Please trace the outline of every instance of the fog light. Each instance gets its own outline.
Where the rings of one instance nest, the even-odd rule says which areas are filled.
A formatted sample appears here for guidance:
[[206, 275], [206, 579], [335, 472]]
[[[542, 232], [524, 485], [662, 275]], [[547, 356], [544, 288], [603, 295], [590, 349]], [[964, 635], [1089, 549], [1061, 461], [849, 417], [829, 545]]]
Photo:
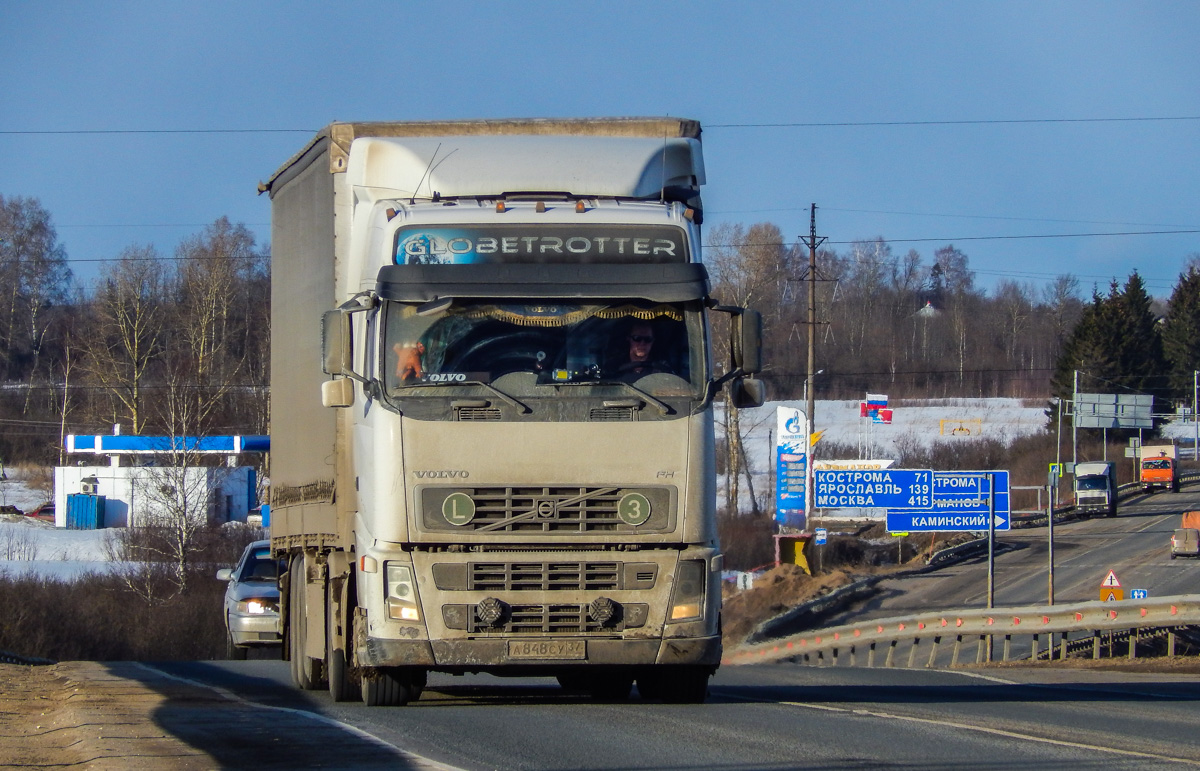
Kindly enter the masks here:
[[498, 624], [504, 616], [507, 606], [504, 602], [496, 598], [489, 597], [481, 601], [476, 607], [475, 611], [477, 619], [486, 626], [494, 626]]
[[614, 601], [606, 597], [600, 597], [590, 602], [589, 609], [589, 614], [591, 618], [602, 625], [606, 625], [615, 618], [618, 606]]

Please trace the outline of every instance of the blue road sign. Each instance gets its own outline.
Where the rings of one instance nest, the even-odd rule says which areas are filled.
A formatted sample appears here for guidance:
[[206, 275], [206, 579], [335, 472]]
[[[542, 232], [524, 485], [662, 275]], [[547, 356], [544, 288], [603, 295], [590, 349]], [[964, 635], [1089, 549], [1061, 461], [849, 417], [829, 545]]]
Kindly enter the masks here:
[[1133, 589], [1129, 591], [1130, 599], [1140, 600], [1148, 598], [1148, 590], [1142, 589]]
[[914, 507], [890, 507], [886, 515], [886, 528], [890, 532], [937, 531], [988, 531], [988, 473], [992, 474], [995, 481], [995, 494], [994, 509], [996, 530], [1010, 530], [1009, 471], [958, 471], [952, 472], [934, 471], [933, 476], [934, 498], [932, 510], [919, 510]]
[[823, 528], [816, 528], [814, 531], [814, 538], [816, 545], [824, 545], [827, 541], [827, 529]]
[[874, 470], [853, 469], [849, 470], [814, 470], [814, 504], [816, 508], [881, 508], [904, 507], [916, 509], [930, 509], [933, 504], [933, 472], [929, 470], [895, 469]]

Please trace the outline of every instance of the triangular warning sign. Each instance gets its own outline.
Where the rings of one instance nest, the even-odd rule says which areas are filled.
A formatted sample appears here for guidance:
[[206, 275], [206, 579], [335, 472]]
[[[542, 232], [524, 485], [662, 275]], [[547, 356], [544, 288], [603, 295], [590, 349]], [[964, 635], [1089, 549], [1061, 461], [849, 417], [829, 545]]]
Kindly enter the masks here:
[[1110, 570], [1102, 583], [1102, 587], [1109, 588], [1116, 588], [1122, 586], [1120, 582], [1116, 576], [1114, 571]]
[[1119, 599], [1115, 591], [1109, 590], [1103, 598], [1102, 597], [1103, 601], [1109, 602], [1118, 601]]

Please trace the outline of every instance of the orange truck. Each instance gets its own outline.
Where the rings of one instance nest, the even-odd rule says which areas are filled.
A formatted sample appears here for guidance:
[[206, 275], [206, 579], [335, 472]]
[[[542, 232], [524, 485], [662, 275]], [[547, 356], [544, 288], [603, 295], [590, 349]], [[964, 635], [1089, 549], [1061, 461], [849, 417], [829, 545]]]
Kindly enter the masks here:
[[1179, 492], [1179, 480], [1176, 462], [1176, 450], [1174, 445], [1155, 445], [1141, 447], [1140, 470], [1140, 482], [1145, 492], [1149, 492], [1155, 488], [1169, 489], [1173, 492]]

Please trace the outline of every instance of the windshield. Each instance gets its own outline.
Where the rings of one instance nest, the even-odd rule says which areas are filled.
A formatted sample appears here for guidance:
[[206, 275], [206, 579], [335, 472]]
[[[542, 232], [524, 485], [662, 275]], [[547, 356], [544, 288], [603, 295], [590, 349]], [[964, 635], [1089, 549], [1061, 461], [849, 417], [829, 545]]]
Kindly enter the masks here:
[[650, 381], [649, 392], [663, 386], [674, 395], [698, 390], [702, 382], [704, 350], [699, 303], [658, 303], [639, 301], [594, 302], [457, 300], [431, 313], [412, 303], [388, 303], [384, 348], [386, 389], [393, 394], [415, 386], [460, 383], [504, 384], [518, 382], [530, 386], [639, 381], [652, 375], [667, 375]]
[[239, 581], [276, 581], [279, 574], [279, 562], [272, 558], [269, 548], [265, 547], [254, 550], [247, 558], [239, 577]]
[[1107, 477], [1101, 476], [1088, 476], [1077, 479], [1077, 490], [1107, 490], [1108, 486], [1108, 481]]
[[1147, 470], [1169, 470], [1171, 467], [1171, 461], [1168, 459], [1156, 459], [1154, 460], [1148, 460], [1143, 462], [1142, 467]]

